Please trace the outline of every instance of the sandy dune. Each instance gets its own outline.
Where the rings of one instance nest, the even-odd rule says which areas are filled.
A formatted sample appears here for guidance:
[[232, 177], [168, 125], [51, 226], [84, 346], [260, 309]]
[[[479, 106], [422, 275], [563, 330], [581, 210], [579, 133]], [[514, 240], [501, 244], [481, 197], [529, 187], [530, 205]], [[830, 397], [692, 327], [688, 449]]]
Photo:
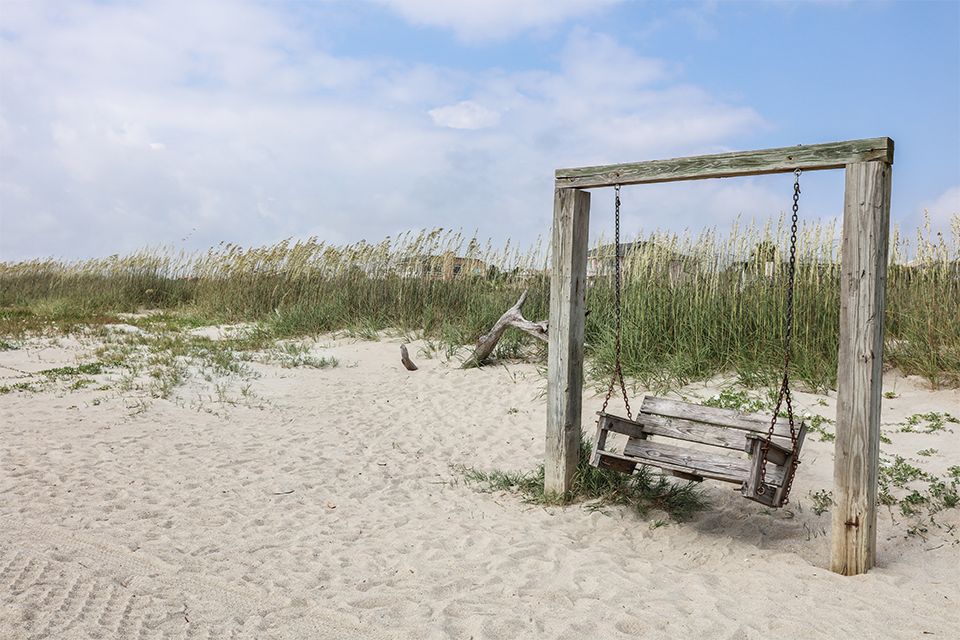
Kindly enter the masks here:
[[[320, 369], [251, 364], [259, 377], [207, 380], [199, 373], [167, 400], [137, 390], [117, 391], [117, 373], [103, 373], [84, 389], [70, 390], [64, 384], [0, 395], [0, 638], [322, 638], [898, 638], [960, 638], [960, 509], [946, 510], [919, 521], [884, 507], [880, 516], [878, 566], [868, 574], [848, 579], [828, 572], [830, 513], [814, 514], [810, 493], [832, 488], [832, 444], [810, 434], [789, 507], [773, 512], [742, 499], [729, 485], [706, 483], [715, 507], [682, 524], [616, 507], [605, 514], [524, 504], [515, 494], [484, 494], [465, 484], [450, 465], [502, 470], [533, 469], [543, 457], [546, 383], [531, 364], [460, 371], [456, 363], [424, 357], [421, 342], [409, 348], [420, 369], [410, 373], [401, 366], [398, 339], [364, 342], [322, 338], [312, 355], [338, 358], [339, 367]], [[960, 425], [933, 433], [900, 433], [897, 425], [911, 415], [934, 411], [960, 416], [960, 391], [929, 391], [917, 380], [891, 377], [889, 387], [898, 397], [884, 402], [885, 455], [896, 454], [940, 477], [960, 461]], [[30, 373], [92, 360], [93, 341], [60, 340], [0, 353], [0, 385], [38, 379]], [[831, 417], [833, 398], [799, 394], [802, 408]], [[590, 431], [602, 398], [586, 398], [583, 422]], [[706, 396], [717, 391], [709, 386], [687, 390]]]

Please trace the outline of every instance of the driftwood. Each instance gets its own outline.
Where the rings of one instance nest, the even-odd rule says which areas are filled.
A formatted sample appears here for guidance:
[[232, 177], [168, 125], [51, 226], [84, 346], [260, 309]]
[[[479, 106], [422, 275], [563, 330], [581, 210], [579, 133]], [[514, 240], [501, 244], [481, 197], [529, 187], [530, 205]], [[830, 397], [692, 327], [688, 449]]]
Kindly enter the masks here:
[[548, 341], [548, 320], [533, 322], [523, 318], [521, 311], [526, 300], [528, 292], [524, 291], [517, 303], [503, 314], [487, 335], [481, 337], [473, 354], [463, 363], [463, 369], [476, 366], [483, 362], [493, 351], [504, 332], [509, 327], [514, 327], [530, 334], [546, 342]]
[[401, 354], [401, 360], [406, 369], [410, 371], [414, 371], [418, 369], [417, 365], [415, 365], [409, 357], [408, 351], [405, 344], [400, 346]]

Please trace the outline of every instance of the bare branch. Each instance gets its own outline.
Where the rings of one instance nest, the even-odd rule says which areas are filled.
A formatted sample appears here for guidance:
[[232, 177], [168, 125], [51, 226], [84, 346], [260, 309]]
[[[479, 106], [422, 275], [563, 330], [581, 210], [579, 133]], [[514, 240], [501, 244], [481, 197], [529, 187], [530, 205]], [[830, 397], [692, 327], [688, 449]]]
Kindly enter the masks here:
[[527, 298], [528, 292], [524, 291], [517, 303], [503, 314], [490, 331], [479, 339], [477, 347], [471, 357], [464, 363], [463, 368], [477, 366], [485, 360], [494, 349], [507, 328], [512, 327], [519, 329], [544, 341], [548, 342], [548, 321], [533, 322], [525, 319], [522, 315], [522, 308]]

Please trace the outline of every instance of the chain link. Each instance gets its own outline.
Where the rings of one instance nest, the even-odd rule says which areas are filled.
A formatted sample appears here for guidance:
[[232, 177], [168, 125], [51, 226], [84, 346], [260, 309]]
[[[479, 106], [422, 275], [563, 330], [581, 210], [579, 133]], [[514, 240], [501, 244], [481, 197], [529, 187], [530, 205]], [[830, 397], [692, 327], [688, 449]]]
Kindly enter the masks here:
[[782, 403], [786, 403], [787, 414], [790, 428], [791, 443], [794, 454], [791, 467], [786, 476], [786, 482], [779, 507], [787, 503], [796, 468], [799, 464], [799, 458], [796, 454], [796, 444], [797, 438], [789, 382], [789, 374], [794, 308], [794, 296], [799, 200], [800, 192], [799, 179], [802, 172], [799, 168], [794, 171], [795, 179], [793, 202], [789, 260], [785, 339], [784, 344], [784, 372], [777, 401], [765, 443], [761, 448], [762, 457], [760, 484], [758, 493], [763, 494], [765, 490], [765, 480], [767, 457]]
[[619, 381], [628, 419], [632, 421], [632, 414], [627, 395], [621, 362], [621, 323], [622, 319], [621, 308], [621, 257], [620, 234], [620, 187], [618, 183], [615, 187], [615, 369], [601, 411], [605, 412], [617, 381]]

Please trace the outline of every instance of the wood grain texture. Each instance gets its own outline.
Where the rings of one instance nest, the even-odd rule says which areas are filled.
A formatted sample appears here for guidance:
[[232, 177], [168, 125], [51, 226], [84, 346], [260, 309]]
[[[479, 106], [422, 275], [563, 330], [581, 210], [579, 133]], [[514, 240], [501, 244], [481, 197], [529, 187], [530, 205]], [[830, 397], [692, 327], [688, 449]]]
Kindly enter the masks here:
[[842, 142], [700, 156], [643, 162], [556, 170], [554, 185], [558, 188], [588, 188], [650, 183], [783, 173], [789, 173], [798, 168], [808, 171], [844, 168], [848, 164], [874, 161], [893, 162], [893, 141], [887, 137]]
[[526, 289], [521, 295], [517, 303], [502, 315], [487, 334], [481, 336], [473, 354], [463, 364], [460, 368], [470, 368], [480, 365], [492, 353], [506, 329], [512, 327], [519, 329], [534, 336], [543, 341], [548, 342], [548, 321], [535, 322], [527, 320], [522, 316], [522, 309], [529, 293]]
[[573, 189], [560, 189], [555, 191], [554, 217], [552, 241], [552, 261], [548, 351], [547, 415], [545, 454], [545, 492], [549, 494], [564, 493], [572, 489], [579, 453], [581, 433], [583, 347], [585, 312], [587, 250], [588, 244], [590, 200], [590, 193]]
[[[692, 449], [649, 440], [641, 440], [631, 439], [624, 448], [624, 457], [662, 468], [718, 480], [740, 484], [749, 478], [751, 461], [745, 458], [741, 458]], [[783, 479], [783, 470], [769, 464], [766, 475], [767, 482], [779, 485]]]
[[605, 429], [633, 437], [643, 437], [647, 435], [654, 435], [692, 442], [696, 442], [738, 451], [745, 451], [746, 440], [743, 432], [689, 421], [643, 413], [637, 416], [638, 422], [632, 422], [623, 418], [604, 414], [603, 418]]
[[856, 575], [868, 571], [876, 562], [876, 508], [878, 475], [885, 299], [892, 167], [882, 162], [852, 164], [846, 168], [845, 201], [843, 228], [839, 361], [837, 387], [837, 404], [830, 570], [845, 575]]
[[[739, 430], [767, 433], [772, 420], [772, 416], [760, 413], [750, 413], [731, 409], [727, 409], [651, 396], [647, 396], [641, 407], [641, 412], [686, 420], [692, 420]], [[790, 427], [788, 418], [779, 417], [774, 426], [774, 436], [790, 439]]]

